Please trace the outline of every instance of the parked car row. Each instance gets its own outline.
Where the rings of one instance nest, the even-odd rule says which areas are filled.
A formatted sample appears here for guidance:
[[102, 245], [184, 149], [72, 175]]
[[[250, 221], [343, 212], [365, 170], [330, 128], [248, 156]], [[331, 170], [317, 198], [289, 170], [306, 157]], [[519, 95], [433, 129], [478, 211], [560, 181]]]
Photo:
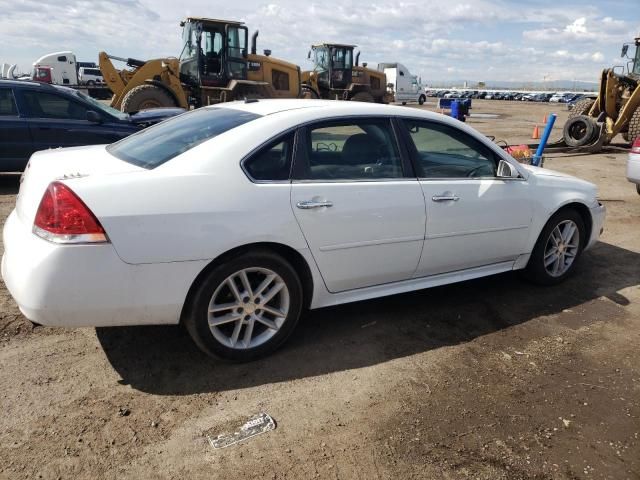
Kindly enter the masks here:
[[447, 98], [461, 98], [501, 100], [541, 102], [574, 103], [578, 100], [585, 96], [577, 93], [548, 93], [550, 92], [538, 93], [499, 91], [458, 90], [432, 90], [426, 90], [426, 97]]
[[127, 114], [114, 109], [74, 89], [37, 82], [23, 81], [0, 80], [0, 172], [22, 172], [33, 152], [52, 148], [111, 143], [167, 118], [185, 112], [180, 108], [166, 108], [141, 111], [134, 114]]

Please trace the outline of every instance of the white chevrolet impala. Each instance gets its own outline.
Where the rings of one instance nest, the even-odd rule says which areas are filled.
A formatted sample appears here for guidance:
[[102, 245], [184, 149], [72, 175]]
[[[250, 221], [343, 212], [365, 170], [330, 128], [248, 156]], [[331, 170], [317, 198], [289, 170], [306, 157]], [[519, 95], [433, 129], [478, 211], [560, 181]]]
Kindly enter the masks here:
[[538, 283], [555, 284], [570, 275], [583, 250], [596, 243], [606, 216], [593, 184], [550, 170], [521, 165], [476, 131], [453, 119], [421, 110], [363, 103], [313, 100], [249, 100], [194, 110], [110, 145], [53, 150], [34, 154], [25, 172], [15, 209], [5, 223], [2, 277], [25, 316], [38, 324], [61, 326], [100, 326], [183, 323], [199, 347], [210, 354], [233, 360], [249, 360], [273, 351], [291, 335], [303, 308], [319, 308], [517, 270]]

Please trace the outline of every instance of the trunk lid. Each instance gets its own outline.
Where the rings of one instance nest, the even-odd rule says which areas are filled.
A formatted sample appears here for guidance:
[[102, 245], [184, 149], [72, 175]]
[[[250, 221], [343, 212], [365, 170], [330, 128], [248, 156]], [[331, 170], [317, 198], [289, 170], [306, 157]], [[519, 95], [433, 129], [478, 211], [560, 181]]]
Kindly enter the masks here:
[[20, 187], [16, 203], [16, 211], [21, 220], [27, 224], [33, 223], [37, 209], [47, 186], [54, 180], [83, 177], [91, 175], [105, 175], [145, 170], [142, 168], [118, 159], [107, 152], [105, 145], [97, 145], [48, 150], [37, 152], [32, 155], [20, 181]]

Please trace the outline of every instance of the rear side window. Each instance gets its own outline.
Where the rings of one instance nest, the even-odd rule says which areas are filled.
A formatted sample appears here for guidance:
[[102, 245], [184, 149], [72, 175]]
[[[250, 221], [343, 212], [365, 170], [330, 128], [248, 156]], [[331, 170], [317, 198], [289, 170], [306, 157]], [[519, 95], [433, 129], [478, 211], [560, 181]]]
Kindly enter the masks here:
[[291, 164], [294, 134], [290, 134], [283, 138], [279, 138], [260, 150], [249, 158], [243, 163], [243, 167], [253, 180], [262, 181], [279, 181], [288, 180], [291, 168]]
[[122, 160], [147, 169], [152, 169], [193, 148], [203, 142], [260, 117], [256, 114], [228, 108], [202, 108], [165, 121], [157, 125], [141, 131], [107, 147], [108, 152]]
[[15, 101], [13, 95], [12, 90], [8, 89], [0, 89], [0, 116], [17, 116], [17, 111]]

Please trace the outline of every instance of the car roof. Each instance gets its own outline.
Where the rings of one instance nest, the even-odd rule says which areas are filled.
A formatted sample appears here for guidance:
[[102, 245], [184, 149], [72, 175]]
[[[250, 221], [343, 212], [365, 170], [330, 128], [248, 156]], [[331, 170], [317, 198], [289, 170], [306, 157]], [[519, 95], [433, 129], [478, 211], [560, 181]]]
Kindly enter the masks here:
[[460, 127], [461, 122], [454, 118], [427, 110], [395, 105], [389, 105], [374, 103], [346, 101], [309, 99], [265, 99], [257, 101], [253, 100], [248, 102], [239, 101], [219, 104], [202, 108], [227, 108], [240, 110], [256, 114], [265, 117], [278, 117], [290, 114], [296, 117], [298, 121], [311, 121], [343, 117], [358, 116], [364, 116], [411, 117], [442, 122]]

